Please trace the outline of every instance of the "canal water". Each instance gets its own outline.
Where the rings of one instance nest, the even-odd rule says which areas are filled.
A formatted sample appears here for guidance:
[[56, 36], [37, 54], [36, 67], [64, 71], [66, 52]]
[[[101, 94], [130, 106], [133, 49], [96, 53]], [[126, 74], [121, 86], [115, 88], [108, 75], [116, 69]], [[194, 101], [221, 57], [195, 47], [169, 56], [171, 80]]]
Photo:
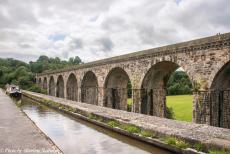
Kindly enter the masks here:
[[48, 136], [49, 136], [56, 145], [66, 154], [145, 154], [149, 153], [160, 154], [169, 154], [170, 152], [163, 150], [153, 146], [133, 139], [129, 137], [125, 136], [119, 134], [95, 125], [77, 118], [74, 118], [68, 115], [58, 111], [52, 109], [33, 101], [29, 98], [23, 97], [19, 106], [27, 115], [30, 119], [34, 121], [37, 126]]

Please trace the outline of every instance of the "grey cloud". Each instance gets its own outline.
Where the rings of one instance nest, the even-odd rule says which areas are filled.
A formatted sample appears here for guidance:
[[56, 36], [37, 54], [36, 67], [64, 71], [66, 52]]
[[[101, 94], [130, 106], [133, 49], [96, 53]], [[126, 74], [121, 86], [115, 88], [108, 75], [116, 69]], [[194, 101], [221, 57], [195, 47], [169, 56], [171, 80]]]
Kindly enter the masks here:
[[[196, 3], [192, 3], [192, 2], [189, 3], [185, 1], [181, 1], [180, 3], [181, 7], [179, 7], [179, 11], [173, 12], [172, 13], [172, 20], [176, 23], [180, 24], [185, 28], [189, 30], [194, 33], [206, 35], [209, 35], [217, 33], [219, 29], [220, 30], [224, 28], [229, 30], [230, 26], [230, 19], [229, 21], [230, 16], [230, 12], [229, 7], [230, 9], [230, 3], [226, 0], [212, 0], [208, 1], [200, 1]], [[187, 7], [184, 10], [183, 7]]]
[[73, 45], [74, 43], [74, 47], [75, 49], [79, 49], [83, 48], [83, 43], [82, 39], [78, 38], [76, 38], [72, 40]]
[[[107, 11], [111, 5], [114, 1], [102, 0], [98, 0], [94, 2], [91, 0], [53, 0], [46, 0], [41, 2], [40, 0], [35, 0], [36, 5], [41, 9], [41, 14], [44, 9], [47, 12], [54, 13], [58, 10], [60, 12], [65, 11], [63, 12], [68, 12], [70, 13], [71, 11], [77, 13], [75, 12], [82, 13], [80, 12], [87, 13], [91, 13]], [[52, 12], [50, 8], [54, 8]]]
[[102, 25], [102, 28], [111, 32], [120, 31], [126, 29], [124, 28], [128, 28], [128, 26], [125, 21], [122, 17], [111, 17], [107, 18], [103, 21], [101, 25]]
[[111, 51], [113, 48], [114, 47], [114, 43], [112, 41], [109, 37], [104, 37], [97, 40], [97, 41], [99, 45], [101, 45], [102, 48], [101, 49], [102, 51], [107, 52]]
[[63, 51], [62, 54], [63, 58], [67, 59], [69, 56], [69, 51]]
[[152, 25], [139, 25], [137, 28], [138, 33], [142, 43], [144, 44], [148, 44], [153, 46], [158, 45], [167, 45], [165, 44], [175, 43], [179, 41], [179, 36], [177, 36], [177, 29], [172, 27], [168, 27], [167, 29], [163, 28], [157, 28]]
[[25, 49], [27, 48], [31, 48], [34, 47], [30, 44], [26, 43], [18, 43], [18, 46]]
[[39, 23], [34, 13], [34, 6], [32, 5], [28, 5], [29, 0], [26, 0], [25, 3], [19, 2], [18, 3], [14, 1], [10, 0], [5, 0], [7, 1], [1, 1], [0, 6], [1, 9], [0, 14], [0, 20], [1, 20], [0, 24], [0, 28], [13, 28], [25, 25], [31, 25], [35, 26], [39, 24]]
[[2, 58], [12, 58], [21, 60], [26, 62], [33, 61], [38, 60], [36, 59], [40, 56], [39, 55], [31, 54], [26, 54], [26, 56], [23, 52], [23, 50], [20, 54], [18, 51], [10, 52], [6, 52], [0, 51], [1, 55], [0, 56]]

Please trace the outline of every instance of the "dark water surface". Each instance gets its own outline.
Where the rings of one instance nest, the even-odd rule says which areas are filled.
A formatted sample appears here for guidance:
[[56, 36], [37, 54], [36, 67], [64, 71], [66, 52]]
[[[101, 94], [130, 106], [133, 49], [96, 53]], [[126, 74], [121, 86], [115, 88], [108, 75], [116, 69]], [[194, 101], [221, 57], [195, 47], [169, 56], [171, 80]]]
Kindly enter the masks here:
[[66, 154], [144, 154], [148, 153], [161, 154], [169, 154], [170, 152], [163, 150], [153, 146], [130, 138], [111, 131], [92, 124], [88, 122], [75, 118], [63, 113], [49, 108], [45, 106], [39, 104], [29, 99], [24, 97], [21, 102], [20, 108], [35, 122], [35, 123], [46, 135], [50, 137], [57, 146]]

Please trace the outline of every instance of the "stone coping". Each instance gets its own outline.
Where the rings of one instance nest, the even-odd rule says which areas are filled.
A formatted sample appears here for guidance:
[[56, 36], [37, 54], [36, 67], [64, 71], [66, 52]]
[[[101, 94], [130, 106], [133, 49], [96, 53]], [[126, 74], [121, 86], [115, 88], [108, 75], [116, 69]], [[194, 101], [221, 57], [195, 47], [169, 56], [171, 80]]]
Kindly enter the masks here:
[[217, 127], [210, 126], [203, 124], [198, 124], [180, 121], [167, 119], [158, 117], [145, 115], [137, 113], [128, 112], [104, 107], [94, 105], [78, 102], [68, 100], [47, 95], [35, 93], [27, 91], [22, 91], [26, 96], [30, 95], [42, 99], [50, 100], [57, 103], [72, 107], [77, 109], [88, 113], [92, 113], [99, 116], [108, 118], [109, 119], [113, 119], [123, 123], [126, 123], [134, 125], [147, 130], [150, 130], [159, 134], [167, 136], [171, 136], [183, 139], [191, 143], [202, 143], [208, 147], [212, 147], [226, 149], [230, 150], [230, 129], [221, 128]]
[[[100, 60], [87, 63], [73, 66], [57, 70], [50, 71], [46, 71], [37, 75], [39, 76], [42, 75], [58, 73], [63, 72], [85, 68], [102, 65], [109, 63], [113, 63], [118, 62], [130, 60], [141, 58], [144, 56], [150, 56], [150, 55], [154, 56], [168, 54], [174, 54], [180, 52], [193, 51], [201, 49], [205, 49], [218, 47], [228, 45], [226, 46], [230, 46], [230, 31], [229, 33], [219, 34], [212, 36], [207, 37], [193, 40], [164, 46], [145, 50], [135, 52], [123, 55], [113, 57]], [[223, 41], [228, 41], [224, 43]]]

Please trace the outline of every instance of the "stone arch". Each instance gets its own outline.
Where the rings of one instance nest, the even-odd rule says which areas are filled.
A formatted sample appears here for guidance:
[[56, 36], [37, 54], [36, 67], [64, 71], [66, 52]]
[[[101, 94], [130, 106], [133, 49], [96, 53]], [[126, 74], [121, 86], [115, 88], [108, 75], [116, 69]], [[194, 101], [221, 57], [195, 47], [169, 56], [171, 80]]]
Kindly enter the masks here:
[[96, 75], [91, 71], [89, 71], [85, 73], [83, 79], [82, 78], [81, 89], [81, 101], [86, 103], [98, 105], [98, 83]]
[[[226, 128], [230, 128], [230, 79], [230, 61], [229, 61], [223, 65], [222, 66], [216, 74], [211, 83], [211, 86], [209, 91], [205, 91], [199, 94], [202, 96], [203, 100], [204, 107], [209, 108], [208, 113], [210, 117], [212, 117], [209, 121], [208, 121], [210, 125], [220, 127]], [[197, 115], [201, 118], [202, 109], [201, 111], [197, 110], [199, 111]], [[209, 117], [204, 117], [208, 120]], [[204, 110], [202, 110], [206, 112], [208, 111]]]
[[64, 79], [62, 75], [59, 75], [57, 79], [56, 90], [56, 97], [64, 98]]
[[47, 77], [44, 77], [43, 82], [43, 89], [47, 89]]
[[176, 71], [176, 70], [181, 67], [176, 63], [171, 61], [162, 61], [153, 65], [147, 72], [144, 76], [144, 77], [141, 84], [141, 99], [140, 112], [144, 114], [152, 115], [161, 117], [165, 117], [166, 105], [167, 83], [172, 73]]
[[229, 61], [223, 65], [216, 74], [211, 84], [211, 89], [214, 90], [228, 90], [226, 89], [230, 90], [230, 61]]
[[78, 88], [77, 79], [75, 75], [73, 74], [75, 73], [71, 73], [68, 78], [67, 80], [66, 89], [67, 95], [67, 99], [75, 101], [77, 101], [78, 95]]
[[49, 95], [54, 96], [55, 96], [55, 87], [56, 89], [55, 81], [53, 76], [51, 76], [49, 80]]
[[130, 83], [130, 78], [125, 70], [119, 67], [114, 67], [116, 68], [111, 69], [107, 76], [106, 77], [104, 85], [105, 91], [104, 102], [104, 106], [116, 109], [127, 110], [127, 88], [129, 81]]

